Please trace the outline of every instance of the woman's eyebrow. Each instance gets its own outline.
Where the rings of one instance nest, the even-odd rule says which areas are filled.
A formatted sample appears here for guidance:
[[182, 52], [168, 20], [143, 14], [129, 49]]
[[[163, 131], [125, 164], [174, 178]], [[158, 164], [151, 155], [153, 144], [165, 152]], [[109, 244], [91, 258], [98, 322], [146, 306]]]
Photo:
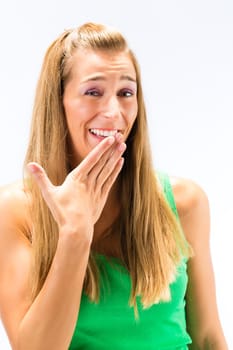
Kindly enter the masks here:
[[122, 75], [120, 78], [120, 80], [126, 80], [131, 81], [136, 83], [136, 78], [134, 78], [129, 75]]
[[[83, 84], [84, 83], [91, 81], [101, 81], [108, 80], [104, 76], [100, 74], [95, 74], [97, 75], [90, 76], [83, 80]], [[129, 75], [122, 75], [121, 77], [120, 75], [120, 80], [125, 80], [130, 81], [136, 83], [136, 79]]]

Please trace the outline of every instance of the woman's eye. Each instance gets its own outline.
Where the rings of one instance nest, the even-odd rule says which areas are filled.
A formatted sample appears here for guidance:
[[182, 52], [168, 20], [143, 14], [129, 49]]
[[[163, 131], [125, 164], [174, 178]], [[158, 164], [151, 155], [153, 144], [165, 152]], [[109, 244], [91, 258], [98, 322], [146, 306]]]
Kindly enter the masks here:
[[85, 95], [92, 96], [99, 96], [100, 94], [101, 93], [97, 90], [92, 89], [87, 91], [86, 90]]
[[132, 97], [130, 96], [134, 95], [133, 91], [124, 89], [125, 90], [121, 90], [118, 95], [124, 97]]

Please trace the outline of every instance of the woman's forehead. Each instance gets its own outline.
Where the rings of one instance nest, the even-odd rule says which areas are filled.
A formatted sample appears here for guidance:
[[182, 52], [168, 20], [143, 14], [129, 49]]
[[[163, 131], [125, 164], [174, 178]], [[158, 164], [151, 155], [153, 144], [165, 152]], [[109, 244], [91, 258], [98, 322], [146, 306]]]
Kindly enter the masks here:
[[87, 77], [87, 79], [92, 76], [96, 76], [99, 77], [104, 74], [111, 73], [119, 74], [123, 77], [128, 77], [129, 80], [136, 81], [136, 71], [133, 63], [131, 58], [127, 52], [123, 51], [118, 52], [95, 50], [77, 50], [74, 54], [71, 61], [71, 70], [72, 75], [78, 76]]

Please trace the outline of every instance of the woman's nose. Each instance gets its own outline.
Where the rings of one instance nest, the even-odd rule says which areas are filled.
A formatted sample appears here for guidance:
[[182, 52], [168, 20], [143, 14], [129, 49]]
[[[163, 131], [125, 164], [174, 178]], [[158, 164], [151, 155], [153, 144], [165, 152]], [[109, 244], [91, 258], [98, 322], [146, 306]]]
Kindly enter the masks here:
[[104, 117], [109, 118], [116, 118], [120, 116], [120, 104], [117, 96], [113, 96], [115, 97], [111, 97], [106, 100], [105, 103], [103, 111]]

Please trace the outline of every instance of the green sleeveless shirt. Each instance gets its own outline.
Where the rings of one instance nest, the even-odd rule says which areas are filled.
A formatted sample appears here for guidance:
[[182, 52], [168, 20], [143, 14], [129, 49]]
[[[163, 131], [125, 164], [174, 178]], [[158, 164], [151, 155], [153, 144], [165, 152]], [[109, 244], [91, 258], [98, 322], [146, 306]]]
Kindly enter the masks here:
[[[186, 261], [183, 260], [177, 269], [177, 279], [170, 285], [171, 295], [171, 301], [167, 302], [162, 302], [153, 305], [147, 309], [143, 309], [138, 297], [138, 304], [139, 318], [135, 319], [133, 308], [129, 307], [129, 299], [131, 288], [131, 279], [127, 270], [118, 258], [107, 258], [106, 256], [98, 254], [96, 257], [101, 274], [100, 283], [100, 299], [97, 304], [90, 301], [88, 297], [83, 293], [77, 322], [69, 350], [156, 350], [187, 350], [191, 340], [186, 330], [185, 307], [185, 295], [187, 284]], [[165, 195], [174, 213], [178, 216], [170, 182], [168, 176], [160, 174], [159, 178], [163, 186]]]

